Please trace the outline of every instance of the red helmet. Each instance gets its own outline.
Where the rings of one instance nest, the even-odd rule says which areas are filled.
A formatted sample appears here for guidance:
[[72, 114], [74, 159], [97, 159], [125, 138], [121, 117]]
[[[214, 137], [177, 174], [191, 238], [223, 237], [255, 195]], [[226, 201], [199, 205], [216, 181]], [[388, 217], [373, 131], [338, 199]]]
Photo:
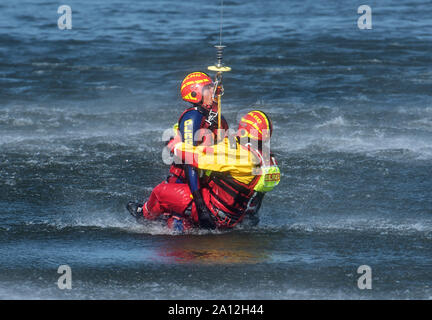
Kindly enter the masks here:
[[238, 129], [238, 135], [240, 138], [247, 137], [254, 140], [264, 141], [268, 141], [271, 137], [273, 128], [272, 123], [269, 117], [262, 111], [255, 110], [248, 113], [241, 118]]
[[181, 95], [184, 100], [189, 102], [199, 104], [202, 100], [203, 94], [203, 90], [205, 86], [214, 84], [209, 75], [205, 73], [201, 72], [193, 72], [186, 76], [181, 85]]

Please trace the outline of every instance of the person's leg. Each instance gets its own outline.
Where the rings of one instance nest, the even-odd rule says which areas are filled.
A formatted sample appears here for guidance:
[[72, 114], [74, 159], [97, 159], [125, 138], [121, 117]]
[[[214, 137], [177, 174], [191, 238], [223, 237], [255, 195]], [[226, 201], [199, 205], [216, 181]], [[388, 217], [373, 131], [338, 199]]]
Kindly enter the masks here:
[[194, 224], [192, 220], [188, 217], [173, 215], [167, 219], [167, 227], [172, 230], [177, 231], [183, 232], [192, 229], [192, 228]]
[[143, 216], [147, 219], [153, 220], [165, 213], [172, 213], [183, 214], [190, 204], [192, 200], [191, 192], [187, 184], [171, 183], [163, 182], [156, 186], [153, 190], [148, 201], [143, 205]]

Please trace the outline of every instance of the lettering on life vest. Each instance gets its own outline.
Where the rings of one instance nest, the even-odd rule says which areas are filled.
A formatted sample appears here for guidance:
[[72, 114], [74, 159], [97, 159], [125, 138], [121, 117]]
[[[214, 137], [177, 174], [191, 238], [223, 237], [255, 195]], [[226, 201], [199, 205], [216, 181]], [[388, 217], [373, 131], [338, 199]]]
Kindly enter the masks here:
[[193, 120], [191, 119], [187, 120], [186, 120], [184, 124], [184, 139], [186, 144], [193, 145]]
[[269, 173], [271, 174], [266, 174], [265, 177], [265, 181], [280, 181], [280, 173]]
[[275, 186], [279, 184], [280, 180], [280, 172], [279, 168], [275, 165], [271, 165], [273, 166], [264, 166], [260, 168], [262, 170], [262, 174], [259, 180], [254, 189], [255, 191], [260, 192], [268, 192], [272, 190]]

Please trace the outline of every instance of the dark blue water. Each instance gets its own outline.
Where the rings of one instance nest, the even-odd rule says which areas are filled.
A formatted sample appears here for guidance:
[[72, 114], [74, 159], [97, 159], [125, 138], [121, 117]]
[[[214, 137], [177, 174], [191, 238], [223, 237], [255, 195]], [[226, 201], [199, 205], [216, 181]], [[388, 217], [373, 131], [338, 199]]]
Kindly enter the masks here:
[[[234, 70], [225, 75], [223, 113], [233, 127], [243, 112], [257, 106], [271, 115], [275, 126], [273, 145], [283, 176], [278, 188], [266, 196], [259, 226], [222, 233], [199, 232], [189, 235], [174, 235], [157, 224], [138, 226], [123, 208], [130, 199], [145, 199], [166, 174], [168, 167], [161, 162], [162, 132], [171, 127], [187, 104], [182, 102], [178, 93], [180, 82], [188, 72], [204, 69], [215, 61], [214, 45], [219, 41], [219, 3], [202, 1], [56, 1], [31, 0], [0, 3], [0, 298], [118, 298], [291, 299], [295, 298], [432, 299], [432, 5], [432, 1], [372, 1], [373, 30], [358, 30], [357, 1], [225, 1], [223, 42], [227, 45], [224, 60]], [[62, 4], [70, 4], [73, 14], [73, 30], [57, 29], [57, 7]], [[57, 289], [57, 266], [65, 264], [72, 268], [73, 290]], [[357, 269], [361, 264], [372, 267], [373, 290], [357, 289]]]

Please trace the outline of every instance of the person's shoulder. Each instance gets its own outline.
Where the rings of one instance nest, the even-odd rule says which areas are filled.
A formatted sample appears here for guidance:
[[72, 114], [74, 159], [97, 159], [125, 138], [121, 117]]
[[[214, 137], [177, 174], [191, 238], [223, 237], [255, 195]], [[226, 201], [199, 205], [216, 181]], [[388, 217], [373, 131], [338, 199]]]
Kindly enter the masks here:
[[179, 122], [183, 122], [189, 120], [191, 120], [195, 122], [197, 121], [199, 122], [201, 121], [203, 116], [198, 110], [194, 109], [191, 108], [191, 109], [186, 110], [182, 115], [179, 120]]
[[248, 155], [247, 157], [249, 158], [249, 155], [252, 155], [251, 158], [251, 162], [255, 165], [261, 165], [262, 163], [262, 158], [260, 154], [255, 150], [249, 146], [246, 146], [239, 143], [237, 143], [237, 147], [240, 148], [245, 151], [244, 155]]
[[189, 116], [200, 112], [194, 107], [192, 106], [189, 107], [187, 107], [182, 113], [180, 117], [180, 119], [184, 117], [185, 115]]
[[185, 110], [184, 115], [201, 115], [201, 114], [197, 109], [193, 108], [188, 108], [190, 109]]

